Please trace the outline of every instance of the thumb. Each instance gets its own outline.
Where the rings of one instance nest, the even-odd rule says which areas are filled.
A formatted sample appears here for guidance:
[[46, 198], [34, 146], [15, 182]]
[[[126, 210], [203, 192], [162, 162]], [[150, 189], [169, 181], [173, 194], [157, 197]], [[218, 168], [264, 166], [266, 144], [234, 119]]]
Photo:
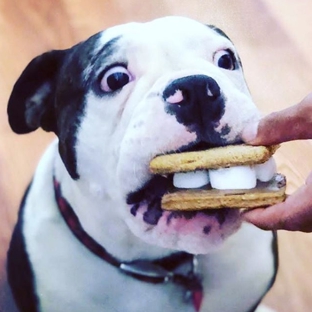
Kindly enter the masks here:
[[311, 93], [299, 103], [280, 111], [272, 113], [262, 118], [258, 124], [251, 124], [247, 125], [242, 134], [242, 139], [247, 143], [255, 145], [266, 145], [277, 144], [288, 141], [302, 139], [308, 139], [312, 138], [312, 93]]
[[311, 203], [312, 195], [311, 173], [305, 184], [300, 187], [295, 193], [286, 198], [285, 202], [283, 202], [267, 208], [260, 208], [244, 212], [242, 216], [245, 221], [250, 222], [262, 229], [269, 230], [275, 230], [282, 229], [292, 231], [312, 232], [312, 205]]

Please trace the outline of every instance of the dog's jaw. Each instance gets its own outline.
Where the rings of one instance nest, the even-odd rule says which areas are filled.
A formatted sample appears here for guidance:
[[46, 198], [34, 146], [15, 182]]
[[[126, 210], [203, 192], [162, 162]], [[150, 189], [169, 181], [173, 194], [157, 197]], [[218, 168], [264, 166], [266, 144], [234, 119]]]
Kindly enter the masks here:
[[[197, 212], [190, 218], [183, 214], [168, 212], [163, 212], [155, 227], [144, 222], [139, 225], [134, 218], [129, 217], [126, 221], [129, 227], [134, 234], [150, 244], [157, 245], [166, 248], [185, 251], [194, 254], [206, 254], [214, 251], [220, 247], [225, 240], [227, 238], [238, 230], [241, 224], [238, 211], [228, 211], [224, 212], [215, 212], [211, 213]], [[138, 210], [135, 218], [143, 220], [146, 209], [146, 205], [142, 204]], [[223, 222], [219, 221], [223, 218]]]

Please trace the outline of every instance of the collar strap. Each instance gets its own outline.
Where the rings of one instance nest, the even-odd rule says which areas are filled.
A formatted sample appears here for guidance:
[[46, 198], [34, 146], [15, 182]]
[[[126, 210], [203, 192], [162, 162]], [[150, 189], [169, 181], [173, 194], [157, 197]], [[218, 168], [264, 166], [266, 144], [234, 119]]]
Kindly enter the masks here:
[[[199, 311], [202, 295], [202, 285], [200, 279], [196, 273], [196, 256], [183, 252], [177, 252], [163, 258], [154, 260], [137, 260], [129, 262], [123, 262], [112, 255], [101, 245], [90, 236], [83, 228], [78, 218], [73, 209], [66, 199], [63, 197], [60, 184], [54, 176], [53, 178], [55, 198], [60, 212], [67, 225], [76, 238], [90, 251], [101, 259], [129, 275], [144, 282], [155, 283], [164, 283], [171, 282], [182, 285], [187, 290], [186, 295], [192, 298], [196, 311]], [[190, 264], [190, 271], [185, 275], [175, 272], [176, 269], [185, 264]]]

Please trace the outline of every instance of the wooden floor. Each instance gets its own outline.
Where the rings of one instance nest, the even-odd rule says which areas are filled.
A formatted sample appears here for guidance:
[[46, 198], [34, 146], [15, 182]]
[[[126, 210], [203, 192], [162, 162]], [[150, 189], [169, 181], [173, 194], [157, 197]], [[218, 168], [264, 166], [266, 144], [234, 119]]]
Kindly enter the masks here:
[[[7, 124], [6, 105], [14, 81], [31, 58], [49, 49], [66, 48], [98, 31], [114, 24], [132, 21], [144, 21], [164, 15], [182, 15], [191, 17], [206, 23], [218, 25], [225, 30], [238, 47], [243, 63], [248, 84], [256, 102], [264, 113], [280, 109], [298, 101], [312, 90], [312, 31], [311, 22], [312, 2], [308, 0], [293, 1], [277, 0], [259, 0], [255, 1], [237, 0], [192, 0], [162, 0], [152, 1], [130, 0], [55, 0], [51, 1], [29, 0], [0, 0], [0, 170], [0, 311], [15, 311], [11, 305], [6, 283], [4, 265], [9, 238], [16, 219], [18, 203], [35, 167], [39, 157], [52, 136], [39, 132], [24, 136], [13, 135]], [[265, 300], [271, 306], [282, 312], [312, 312], [312, 234], [290, 233], [280, 232], [280, 269], [276, 284]], [[285, 143], [276, 156], [280, 171], [288, 176], [288, 193], [292, 192], [302, 183], [312, 167], [312, 145], [310, 141]]]

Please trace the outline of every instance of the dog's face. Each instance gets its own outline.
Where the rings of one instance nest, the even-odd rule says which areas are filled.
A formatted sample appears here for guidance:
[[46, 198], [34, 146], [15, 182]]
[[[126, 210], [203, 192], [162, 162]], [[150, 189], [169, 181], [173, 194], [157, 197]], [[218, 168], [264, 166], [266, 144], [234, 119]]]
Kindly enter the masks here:
[[165, 247], [197, 253], [207, 253], [240, 227], [239, 212], [225, 209], [217, 211], [189, 213], [167, 212], [161, 209], [160, 199], [172, 183], [170, 177], [154, 176], [149, 172], [149, 161], [158, 154], [206, 148], [240, 142], [242, 130], [246, 123], [258, 118], [258, 111], [252, 101], [245, 83], [240, 61], [232, 42], [219, 30], [186, 18], [169, 17], [142, 24], [135, 23], [117, 26], [98, 34], [68, 50], [50, 52], [39, 57], [30, 63], [16, 84], [9, 103], [8, 111], [11, 127], [18, 133], [30, 132], [40, 126], [47, 131], [53, 131], [58, 135], [60, 154], [69, 173], [78, 184], [88, 186], [88, 191], [99, 198], [111, 197], [116, 203], [116, 207], [106, 207], [103, 202], [103, 215], [106, 209], [114, 209], [125, 221], [133, 233], [147, 242]]

